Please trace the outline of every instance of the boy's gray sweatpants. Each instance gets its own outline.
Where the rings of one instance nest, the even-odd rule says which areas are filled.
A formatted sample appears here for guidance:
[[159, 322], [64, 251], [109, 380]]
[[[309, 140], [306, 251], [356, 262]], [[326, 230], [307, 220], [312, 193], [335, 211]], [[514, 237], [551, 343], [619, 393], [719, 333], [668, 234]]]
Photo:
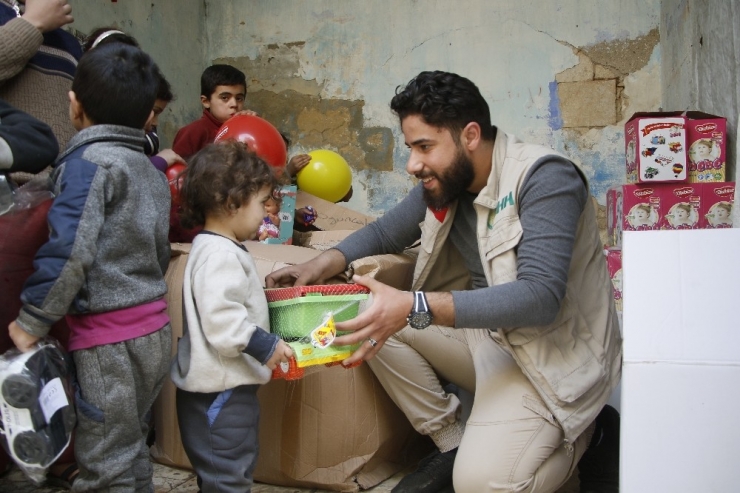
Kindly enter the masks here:
[[203, 493], [243, 493], [251, 491], [253, 480], [253, 472], [256, 465], [258, 453], [258, 443], [259, 403], [256, 395], [260, 385], [245, 385], [221, 392], [207, 393], [197, 393], [176, 389], [176, 403], [179, 425], [183, 447], [197, 475], [198, 486]]
[[80, 471], [73, 485], [73, 491], [120, 492], [153, 492], [152, 474], [153, 470], [146, 441], [150, 410], [169, 372], [171, 356], [171, 328], [168, 324], [157, 332], [130, 340], [72, 352], [77, 374], [78, 386], [76, 400], [78, 422], [75, 434], [75, 455]]

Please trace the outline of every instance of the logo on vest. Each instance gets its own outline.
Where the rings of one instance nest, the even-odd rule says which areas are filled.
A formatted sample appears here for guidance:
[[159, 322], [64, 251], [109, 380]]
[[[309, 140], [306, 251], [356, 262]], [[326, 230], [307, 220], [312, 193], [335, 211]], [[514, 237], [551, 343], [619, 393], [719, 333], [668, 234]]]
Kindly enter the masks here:
[[487, 227], [489, 230], [492, 229], [495, 216], [500, 212], [509, 207], [515, 205], [515, 201], [513, 195], [513, 191], [510, 191], [508, 195], [505, 196], [498, 201], [494, 210], [490, 212], [487, 223]]

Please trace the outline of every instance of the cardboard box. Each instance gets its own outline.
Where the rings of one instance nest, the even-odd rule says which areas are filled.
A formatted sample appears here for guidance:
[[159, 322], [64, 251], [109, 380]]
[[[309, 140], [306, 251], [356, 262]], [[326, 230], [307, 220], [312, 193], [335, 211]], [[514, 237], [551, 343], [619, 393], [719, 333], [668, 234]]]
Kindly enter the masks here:
[[655, 188], [660, 196], [660, 205], [662, 212], [658, 229], [699, 229], [704, 227], [704, 210], [702, 206], [702, 197], [703, 189], [701, 184], [684, 183], [678, 184], [667, 184], [655, 184]]
[[[188, 469], [193, 469], [182, 447], [176, 410], [175, 387], [168, 376], [153, 406], [153, 411], [155, 435], [155, 442], [150, 449], [150, 454], [153, 460], [162, 464]], [[185, 268], [191, 244], [187, 243], [171, 243], [171, 258], [165, 278], [168, 288], [166, 297], [172, 330], [172, 358], [177, 352], [177, 341], [182, 334], [183, 325], [182, 306], [182, 290]]]
[[735, 182], [731, 182], [713, 183], [702, 183], [704, 208], [706, 212], [703, 216], [704, 223], [704, 227], [710, 229], [732, 228], [732, 209], [734, 204], [735, 186]]
[[627, 171], [627, 183], [633, 183], [679, 181], [685, 181], [687, 177], [686, 160], [686, 119], [679, 113], [637, 113], [625, 124], [625, 148]]
[[688, 181], [692, 183], [713, 182], [723, 182], [727, 179], [726, 150], [727, 131], [726, 126], [726, 118], [704, 113], [690, 111], [686, 112], [687, 120], [687, 146], [689, 167], [688, 168]]
[[[735, 465], [740, 454], [740, 429], [737, 425], [740, 379], [740, 333], [737, 329], [740, 269], [740, 229], [706, 230], [693, 231], [660, 231], [641, 233], [625, 232], [623, 252], [624, 278], [624, 323], [623, 374], [621, 398], [620, 488], [626, 492], [666, 492], [735, 491], [740, 481], [740, 469]], [[660, 255], [646, 255], [645, 252], [666, 252]]]
[[689, 183], [720, 182], [726, 180], [726, 118], [697, 111], [645, 112], [635, 113], [625, 125], [625, 148], [628, 183], [689, 181]]
[[[430, 450], [430, 442], [414, 431], [407, 419], [390, 399], [367, 364], [351, 369], [318, 367], [298, 381], [272, 380], [261, 388], [258, 394], [261, 405], [260, 430], [260, 454], [254, 477], [257, 481], [276, 485], [328, 489], [339, 491], [354, 491], [372, 487], [415, 462]], [[175, 405], [175, 386], [168, 380], [154, 406], [156, 440], [150, 451], [154, 460], [167, 465], [189, 469], [191, 466], [181, 445]], [[309, 261], [321, 251], [289, 245], [271, 245], [252, 241], [244, 244], [255, 259], [261, 277], [282, 266]], [[182, 280], [190, 244], [173, 244], [173, 254], [166, 277], [169, 289], [167, 300], [173, 331], [173, 343], [182, 335]], [[403, 271], [413, 267], [414, 257], [406, 256], [391, 265]], [[362, 270], [367, 265], [383, 265], [384, 261], [362, 259], [357, 266]], [[395, 275], [378, 270], [374, 273], [380, 278], [392, 279]], [[330, 282], [342, 282], [347, 276], [334, 277]]]
[[607, 192], [607, 233], [611, 246], [619, 247], [621, 244], [623, 231], [643, 231], [659, 229], [661, 218], [661, 203], [660, 184], [630, 184], [626, 185], [620, 185], [610, 188]]
[[623, 282], [622, 259], [622, 249], [617, 247], [609, 247], [604, 250], [606, 258], [608, 271], [612, 282], [615, 304], [618, 317], [621, 325], [623, 309]]
[[329, 231], [312, 231], [304, 232], [294, 231], [293, 236], [293, 244], [296, 245], [323, 251], [332, 248], [356, 230], [331, 230]]
[[317, 217], [313, 225], [317, 228], [324, 231], [337, 230], [357, 230], [376, 219], [338, 204], [333, 203], [320, 198], [298, 189], [296, 199], [296, 209], [300, 209], [309, 205], [316, 209]]

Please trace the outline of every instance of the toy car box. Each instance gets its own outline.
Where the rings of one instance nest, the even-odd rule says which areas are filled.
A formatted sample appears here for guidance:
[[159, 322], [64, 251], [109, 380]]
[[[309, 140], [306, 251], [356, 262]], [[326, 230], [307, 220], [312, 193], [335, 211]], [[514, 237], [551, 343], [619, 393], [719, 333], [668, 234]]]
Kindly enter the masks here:
[[625, 149], [627, 173], [627, 183], [633, 183], [679, 181], [685, 181], [687, 177], [686, 160], [686, 120], [681, 114], [651, 113], [636, 113], [625, 125]]
[[0, 356], [0, 420], [3, 446], [10, 456], [29, 478], [38, 483], [44, 481], [46, 469], [62, 454], [69, 444], [76, 419], [74, 407], [71, 402], [70, 367], [63, 351], [56, 341], [46, 339], [31, 350], [22, 353], [16, 349], [10, 349]]
[[625, 125], [625, 151], [628, 183], [687, 181], [691, 183], [712, 182], [723, 182], [726, 178], [726, 118], [697, 111], [684, 111], [682, 112], [647, 112], [635, 113]]

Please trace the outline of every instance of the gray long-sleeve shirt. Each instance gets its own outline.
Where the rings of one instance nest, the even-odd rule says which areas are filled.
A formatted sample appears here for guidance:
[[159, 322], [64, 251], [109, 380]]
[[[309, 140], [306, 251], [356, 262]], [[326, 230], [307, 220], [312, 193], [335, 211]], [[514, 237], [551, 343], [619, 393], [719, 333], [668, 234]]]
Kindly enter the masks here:
[[[461, 197], [449, 238], [462, 254], [472, 275], [473, 285], [471, 291], [453, 291], [456, 327], [493, 329], [526, 325], [542, 325], [548, 323], [557, 313], [566, 288], [567, 279], [578, 222], [588, 200], [588, 190], [574, 164], [557, 156], [548, 156], [533, 165], [523, 183], [519, 198], [519, 214], [524, 234], [517, 248], [517, 281], [489, 287], [485, 282], [475, 232], [475, 212], [472, 205], [475, 196]], [[400, 203], [376, 221], [351, 235], [336, 246], [348, 262], [371, 255], [400, 252], [418, 241], [421, 235], [419, 224], [423, 221], [427, 208], [422, 197], [423, 190], [420, 183]]]

